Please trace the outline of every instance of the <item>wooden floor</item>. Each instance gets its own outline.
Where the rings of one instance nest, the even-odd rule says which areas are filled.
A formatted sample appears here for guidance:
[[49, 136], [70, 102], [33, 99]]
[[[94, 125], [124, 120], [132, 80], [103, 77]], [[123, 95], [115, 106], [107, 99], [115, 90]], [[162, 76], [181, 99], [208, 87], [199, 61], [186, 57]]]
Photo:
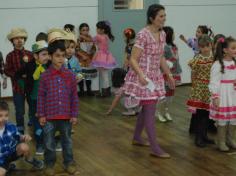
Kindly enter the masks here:
[[[171, 154], [171, 159], [158, 159], [149, 156], [150, 149], [130, 145], [136, 120], [136, 117], [125, 117], [121, 115], [122, 107], [120, 106], [115, 110], [112, 116], [107, 117], [103, 114], [108, 108], [111, 103], [111, 98], [106, 99], [84, 98], [80, 98], [80, 109], [79, 124], [75, 128], [75, 133], [73, 136], [74, 157], [79, 166], [80, 175], [87, 176], [186, 176], [236, 176], [236, 151], [230, 151], [230, 153], [219, 153], [213, 145], [203, 149], [200, 149], [194, 146], [193, 139], [188, 133], [188, 127], [190, 119], [190, 115], [186, 110], [185, 102], [189, 91], [189, 87], [178, 87], [176, 95], [170, 111], [175, 121], [167, 123], [161, 123], [157, 122], [157, 131], [158, 141], [165, 150]], [[24, 174], [25, 176], [38, 175], [43, 175], [43, 173], [31, 169], [28, 165], [23, 162], [19, 161], [18, 164], [19, 171], [9, 174], [15, 176]], [[58, 153], [58, 159], [56, 167], [57, 173], [63, 173], [61, 153]]]

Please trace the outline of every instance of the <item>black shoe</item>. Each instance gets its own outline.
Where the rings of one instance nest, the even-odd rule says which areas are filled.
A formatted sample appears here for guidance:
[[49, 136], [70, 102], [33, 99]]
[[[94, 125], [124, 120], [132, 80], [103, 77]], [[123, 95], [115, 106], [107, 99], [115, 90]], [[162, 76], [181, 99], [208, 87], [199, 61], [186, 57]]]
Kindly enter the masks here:
[[79, 91], [78, 94], [79, 97], [84, 97], [85, 96], [85, 92], [83, 91]]
[[196, 137], [195, 140], [195, 145], [198, 147], [202, 148], [206, 147], [206, 143], [203, 139], [202, 137]]
[[96, 95], [91, 91], [87, 91], [87, 96], [90, 96], [91, 97]]
[[211, 139], [207, 138], [209, 137], [204, 137], [203, 139], [206, 144], [215, 144], [215, 141]]
[[189, 128], [189, 133], [190, 135], [194, 135], [195, 134], [195, 130], [193, 128]]
[[217, 128], [214, 124], [210, 124], [208, 127], [208, 131], [211, 133], [216, 134], [217, 132]]

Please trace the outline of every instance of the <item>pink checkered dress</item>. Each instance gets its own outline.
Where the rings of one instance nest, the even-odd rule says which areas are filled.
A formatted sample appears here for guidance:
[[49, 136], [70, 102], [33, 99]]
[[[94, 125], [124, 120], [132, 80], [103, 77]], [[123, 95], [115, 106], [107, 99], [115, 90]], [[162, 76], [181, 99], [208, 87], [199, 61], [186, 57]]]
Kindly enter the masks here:
[[153, 82], [155, 86], [155, 90], [154, 91], [150, 91], [146, 86], [141, 85], [138, 75], [131, 68], [130, 70], [127, 74], [125, 80], [124, 89], [125, 87], [125, 94], [127, 94], [134, 97], [139, 100], [159, 100], [164, 98], [165, 96], [164, 80], [160, 68], [160, 60], [164, 53], [165, 39], [165, 33], [163, 30], [160, 34], [160, 40], [157, 42], [154, 37], [151, 33], [147, 28], [143, 28], [137, 35], [136, 41], [134, 46], [139, 48], [143, 50], [143, 51], [138, 61], [139, 66], [142, 70], [145, 75]]

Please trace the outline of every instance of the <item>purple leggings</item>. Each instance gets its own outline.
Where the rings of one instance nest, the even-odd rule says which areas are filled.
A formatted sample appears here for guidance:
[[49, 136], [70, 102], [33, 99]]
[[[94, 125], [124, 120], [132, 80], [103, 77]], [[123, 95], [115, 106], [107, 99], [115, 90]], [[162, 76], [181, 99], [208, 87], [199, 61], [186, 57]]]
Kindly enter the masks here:
[[134, 140], [135, 140], [141, 143], [143, 142], [141, 135], [144, 128], [145, 127], [147, 135], [148, 135], [149, 142], [151, 146], [152, 151], [156, 154], [159, 155], [165, 153], [160, 147], [156, 140], [155, 120], [156, 103], [152, 103], [154, 104], [144, 104], [142, 107], [142, 109], [138, 116], [136, 124], [136, 126], [134, 134]]

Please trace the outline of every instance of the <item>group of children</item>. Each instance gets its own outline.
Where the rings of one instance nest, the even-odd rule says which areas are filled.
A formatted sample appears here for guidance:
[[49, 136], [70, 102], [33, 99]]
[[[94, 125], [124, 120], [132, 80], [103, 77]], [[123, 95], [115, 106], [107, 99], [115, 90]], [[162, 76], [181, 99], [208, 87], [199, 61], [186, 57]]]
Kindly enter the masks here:
[[[76, 37], [74, 26], [69, 24], [65, 25], [63, 29], [50, 29], [48, 34], [40, 33], [36, 36], [36, 41], [32, 46], [32, 52], [25, 49], [24, 45], [27, 39], [27, 33], [24, 29], [18, 28], [12, 30], [7, 37], [15, 49], [7, 55], [5, 66], [0, 52], [0, 64], [4, 69], [0, 70], [3, 80], [3, 87], [6, 88], [6, 78], [3, 73], [10, 77], [12, 82], [16, 121], [16, 126], [8, 122], [8, 105], [4, 102], [0, 101], [0, 145], [1, 149], [0, 166], [0, 175], [5, 175], [11, 162], [24, 155], [26, 161], [38, 168], [43, 168], [43, 162], [36, 159], [30, 155], [29, 148], [26, 142], [31, 140], [30, 136], [24, 135], [25, 129], [24, 124], [25, 98], [29, 106], [29, 115], [32, 119], [36, 144], [36, 154], [44, 154], [45, 175], [55, 175], [54, 167], [56, 160], [55, 148], [57, 141], [54, 134], [59, 130], [65, 169], [70, 174], [76, 173], [76, 166], [73, 156], [71, 134], [73, 125], [77, 123], [78, 109], [78, 96], [94, 96], [91, 86], [93, 79], [99, 75], [102, 81], [100, 97], [106, 97], [111, 95], [111, 87], [109, 81], [109, 70], [112, 70], [112, 85], [115, 90], [115, 98], [106, 114], [110, 114], [123, 96], [123, 105], [128, 110], [122, 115], [135, 115], [140, 112], [140, 101], [131, 96], [125, 95], [124, 86], [126, 73], [130, 70], [129, 62], [135, 38], [135, 31], [131, 28], [124, 29], [124, 35], [126, 44], [124, 64], [123, 68], [116, 68], [117, 62], [109, 50], [109, 40], [114, 41], [109, 21], [101, 21], [97, 23], [97, 35], [93, 38], [89, 33], [89, 25], [83, 22], [79, 27], [79, 38]], [[192, 122], [190, 132], [195, 133], [195, 144], [199, 147], [204, 147], [208, 144], [214, 144], [214, 141], [208, 138], [207, 134], [209, 123], [217, 126], [217, 146], [222, 151], [228, 151], [230, 146], [236, 150], [236, 118], [235, 114], [236, 104], [235, 100], [236, 78], [236, 40], [218, 33], [212, 40], [212, 31], [205, 26], [197, 26], [196, 38], [186, 39], [182, 34], [179, 38], [194, 50], [194, 58], [188, 62], [191, 69], [192, 87], [189, 100], [187, 102], [188, 108], [192, 113]], [[178, 48], [174, 42], [174, 31], [172, 27], [167, 26], [163, 28], [166, 35], [166, 43], [164, 49], [164, 56], [178, 86], [181, 82], [180, 75], [182, 71], [179, 61]], [[166, 98], [159, 103], [157, 117], [161, 122], [172, 121], [169, 111], [171, 102], [175, 92], [166, 84]], [[216, 124], [212, 123], [209, 118], [214, 120]], [[85, 93], [85, 84], [87, 93]], [[76, 91], [79, 86], [79, 92]]]
[[[205, 26], [198, 26], [195, 39], [188, 42], [181, 34], [180, 38], [192, 48], [195, 54], [194, 58], [189, 61], [189, 65], [192, 71], [192, 87], [187, 104], [190, 111], [193, 114], [190, 126], [190, 132], [195, 134], [195, 144], [199, 147], [204, 147], [208, 144], [216, 144], [213, 140], [208, 138], [207, 133], [210, 125], [215, 125], [211, 130], [217, 127], [217, 145], [220, 151], [229, 151], [229, 147], [235, 149], [236, 149], [236, 134], [235, 113], [236, 103], [235, 98], [236, 68], [236, 63], [235, 59], [236, 55], [236, 40], [231, 37], [226, 37], [222, 34], [218, 34], [212, 38], [212, 31]], [[215, 120], [211, 122], [209, 119]]]
[[[79, 38], [76, 37], [73, 25], [68, 24], [64, 26], [64, 29], [50, 29], [47, 34], [41, 32], [36, 37], [36, 41], [32, 46], [32, 52], [25, 49], [24, 46], [28, 36], [26, 30], [21, 28], [14, 28], [8, 35], [8, 40], [12, 43], [14, 50], [7, 55], [5, 65], [1, 59], [2, 68], [1, 73], [4, 79], [2, 87], [6, 88], [6, 79], [5, 75], [11, 78], [13, 91], [13, 99], [15, 108], [16, 126], [8, 122], [8, 105], [4, 102], [0, 102], [0, 113], [1, 127], [0, 131], [1, 137], [1, 148], [0, 175], [5, 175], [6, 171], [10, 168], [10, 163], [20, 157], [25, 156], [27, 162], [31, 163], [37, 168], [41, 169], [45, 163], [45, 175], [55, 175], [54, 167], [56, 160], [56, 152], [55, 148], [58, 142], [58, 138], [62, 149], [65, 170], [70, 174], [74, 174], [77, 170], [73, 155], [71, 134], [73, 131], [71, 126], [77, 124], [78, 108], [78, 96], [83, 96], [86, 94], [89, 96], [94, 96], [91, 87], [92, 80], [99, 74], [103, 83], [102, 88], [101, 97], [111, 96], [108, 71], [116, 66], [116, 60], [109, 51], [108, 45], [109, 39], [114, 40], [109, 22], [105, 21], [101, 21], [97, 23], [97, 34], [93, 39], [89, 33], [89, 25], [83, 22], [79, 27]], [[36, 145], [36, 154], [40, 155], [44, 154], [44, 163], [32, 157], [29, 153], [29, 148], [27, 144], [22, 143], [31, 140], [30, 136], [24, 135], [25, 131], [24, 121], [25, 107], [25, 98], [29, 106], [29, 115], [32, 120]], [[84, 82], [86, 84], [87, 94], [84, 90]], [[58, 132], [60, 133], [59, 138], [54, 136]], [[79, 88], [79, 93], [77, 90], [77, 85]]]

